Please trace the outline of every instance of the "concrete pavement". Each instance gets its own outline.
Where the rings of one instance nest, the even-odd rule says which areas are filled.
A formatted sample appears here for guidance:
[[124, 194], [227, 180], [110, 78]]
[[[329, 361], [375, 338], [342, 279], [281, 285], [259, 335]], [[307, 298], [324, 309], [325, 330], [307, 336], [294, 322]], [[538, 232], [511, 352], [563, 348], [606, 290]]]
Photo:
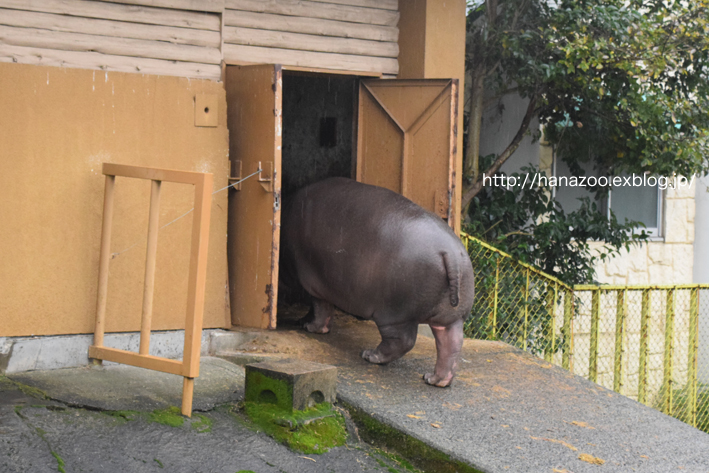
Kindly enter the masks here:
[[[199, 415], [177, 428], [149, 422], [149, 410], [179, 404], [181, 378], [128, 367], [82, 368], [15, 374], [10, 379], [45, 391], [51, 401], [28, 397], [8, 381], [0, 385], [0, 471], [57, 471], [57, 456], [63, 460], [65, 471], [293, 471], [363, 471], [389, 468], [403, 471], [404, 467], [355, 437], [350, 444], [321, 456], [296, 454], [253, 430], [233, 406], [243, 395], [243, 369], [236, 364], [267, 357], [296, 358], [338, 366], [338, 402], [350, 411], [361, 438], [402, 454], [426, 471], [540, 472], [709, 472], [709, 435], [504, 344], [466, 340], [459, 373], [451, 388], [441, 389], [425, 385], [420, 377], [434, 366], [436, 352], [432, 338], [421, 336], [410, 354], [386, 366], [369, 365], [358, 356], [361, 349], [375, 346], [380, 339], [373, 323], [337, 315], [329, 335], [309, 334], [280, 322], [281, 330], [255, 332], [239, 350], [220, 359], [203, 358], [201, 374], [196, 383], [195, 404], [212, 423], [211, 431], [200, 433], [193, 426]], [[145, 413], [130, 419], [104, 413], [103, 409], [140, 411]]]

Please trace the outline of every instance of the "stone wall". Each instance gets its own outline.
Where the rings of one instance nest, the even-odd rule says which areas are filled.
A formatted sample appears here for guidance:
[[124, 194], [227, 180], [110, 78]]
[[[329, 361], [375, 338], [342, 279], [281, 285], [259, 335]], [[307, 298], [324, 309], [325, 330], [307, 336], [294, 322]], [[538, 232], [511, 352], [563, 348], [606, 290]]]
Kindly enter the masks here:
[[628, 251], [622, 250], [620, 255], [596, 265], [596, 278], [599, 283], [606, 284], [651, 285], [684, 284], [693, 283], [693, 258], [695, 199], [695, 183], [690, 186], [679, 189], [667, 189], [664, 194], [663, 211], [663, 236], [633, 247]]

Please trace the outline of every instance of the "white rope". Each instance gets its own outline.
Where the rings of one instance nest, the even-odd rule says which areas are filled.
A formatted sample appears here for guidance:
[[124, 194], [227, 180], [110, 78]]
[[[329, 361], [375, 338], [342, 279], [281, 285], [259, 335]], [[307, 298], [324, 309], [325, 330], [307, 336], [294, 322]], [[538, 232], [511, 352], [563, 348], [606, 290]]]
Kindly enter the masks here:
[[[236, 185], [237, 185], [258, 174], [263, 170], [258, 168], [258, 170], [240, 180], [226, 186], [213, 192], [211, 195], [214, 195]], [[165, 225], [161, 226], [159, 230], [161, 230], [183, 218], [189, 214], [194, 211], [194, 207], [185, 213]], [[140, 240], [129, 247], [119, 252], [113, 253], [112, 252], [111, 259], [113, 259], [126, 252], [136, 246], [140, 243]]]

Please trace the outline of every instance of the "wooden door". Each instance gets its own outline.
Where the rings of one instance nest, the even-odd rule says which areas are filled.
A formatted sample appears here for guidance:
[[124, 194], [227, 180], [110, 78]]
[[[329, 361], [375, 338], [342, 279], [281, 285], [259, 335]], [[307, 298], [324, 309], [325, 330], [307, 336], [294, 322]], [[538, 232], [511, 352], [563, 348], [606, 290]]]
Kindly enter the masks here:
[[242, 183], [239, 190], [230, 190], [228, 237], [229, 286], [232, 325], [265, 328], [275, 328], [278, 281], [278, 250], [280, 234], [281, 154], [282, 124], [282, 71], [280, 66], [268, 65], [250, 66], [227, 66], [225, 86], [227, 94], [228, 124], [230, 136], [230, 158], [232, 165], [232, 176], [243, 178], [257, 171], [260, 166], [263, 171]]
[[454, 226], [454, 207], [455, 165], [457, 157], [457, 127], [458, 81], [453, 79], [389, 80], [372, 79], [360, 81], [358, 111], [358, 129], [356, 159], [356, 177], [358, 181], [381, 186], [402, 194], [424, 208], [437, 214]]

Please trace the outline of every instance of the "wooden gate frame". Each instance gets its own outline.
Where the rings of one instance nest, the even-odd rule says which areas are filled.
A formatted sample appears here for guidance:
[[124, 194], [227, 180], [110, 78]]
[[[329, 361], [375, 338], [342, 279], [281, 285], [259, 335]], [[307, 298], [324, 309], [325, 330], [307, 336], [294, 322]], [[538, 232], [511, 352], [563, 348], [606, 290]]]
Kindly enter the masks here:
[[[93, 344], [89, 349], [89, 358], [115, 362], [183, 376], [182, 406], [181, 413], [191, 418], [194, 386], [194, 380], [199, 374], [200, 350], [204, 304], [213, 176], [211, 173], [201, 173], [104, 163], [102, 171], [106, 177], [105, 185], [95, 332]], [[151, 180], [151, 192], [142, 314], [139, 353], [103, 346], [104, 336], [111, 240], [115, 180], [116, 176]], [[149, 351], [156, 256], [158, 236], [160, 193], [162, 181], [195, 185], [193, 226], [192, 231], [184, 346], [182, 361], [148, 355]]]

